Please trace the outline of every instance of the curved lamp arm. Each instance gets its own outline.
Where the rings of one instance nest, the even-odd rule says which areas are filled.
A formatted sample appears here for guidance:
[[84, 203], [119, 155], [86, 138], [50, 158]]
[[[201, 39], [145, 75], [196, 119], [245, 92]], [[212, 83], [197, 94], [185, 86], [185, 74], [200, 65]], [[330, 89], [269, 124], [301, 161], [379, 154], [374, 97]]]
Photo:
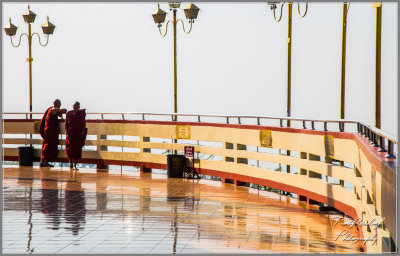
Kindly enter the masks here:
[[17, 45], [14, 45], [12, 38], [12, 36], [10, 36], [10, 40], [13, 47], [19, 47], [19, 45], [20, 45], [22, 40], [21, 40], [23, 35], [27, 36], [29, 40], [29, 36], [25, 33], [22, 33], [19, 38], [19, 41]]
[[305, 11], [303, 15], [300, 13], [300, 4], [298, 3], [297, 2], [298, 8], [297, 8], [299, 16], [302, 18], [304, 18], [306, 16], [308, 8], [308, 3], [306, 3], [306, 7]]
[[171, 21], [172, 20], [168, 20], [168, 22], [166, 24], [166, 30], [164, 34], [161, 32], [161, 27], [159, 24], [158, 28], [161, 36], [164, 37], [167, 35], [168, 30], [168, 26]]
[[282, 3], [280, 7], [280, 15], [279, 19], [276, 19], [275, 9], [273, 9], [274, 17], [275, 21], [280, 22], [282, 17], [283, 9], [283, 5], [284, 7], [285, 3]]
[[38, 40], [41, 46], [44, 47], [48, 44], [49, 40], [49, 36], [47, 34], [47, 39], [45, 44], [42, 44], [41, 42], [40, 35], [37, 33], [33, 33], [32, 35], [32, 39], [34, 35], [37, 35], [38, 36]]
[[192, 26], [193, 22], [190, 22], [190, 26], [189, 31], [186, 32], [184, 23], [182, 19], [178, 19], [177, 22], [180, 21], [181, 21], [183, 28], [183, 30], [185, 34], [189, 34], [191, 32], [192, 28]]

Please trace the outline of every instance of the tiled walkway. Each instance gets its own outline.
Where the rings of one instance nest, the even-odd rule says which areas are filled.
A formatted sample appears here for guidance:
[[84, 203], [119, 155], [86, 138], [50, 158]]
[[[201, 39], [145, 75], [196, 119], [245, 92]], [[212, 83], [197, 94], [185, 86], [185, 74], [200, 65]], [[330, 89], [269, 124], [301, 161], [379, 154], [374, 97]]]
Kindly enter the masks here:
[[[97, 171], [93, 169], [83, 169], [72, 172], [68, 169], [19, 167], [3, 167], [3, 253], [130, 253], [257, 253], [286, 252], [359, 252], [362, 245], [334, 239], [341, 230], [339, 225], [334, 226], [327, 213], [319, 212], [317, 206], [308, 206], [294, 199], [274, 193], [207, 180], [167, 179], [166, 175], [125, 171]], [[356, 236], [360, 236], [354, 228], [349, 231]]]

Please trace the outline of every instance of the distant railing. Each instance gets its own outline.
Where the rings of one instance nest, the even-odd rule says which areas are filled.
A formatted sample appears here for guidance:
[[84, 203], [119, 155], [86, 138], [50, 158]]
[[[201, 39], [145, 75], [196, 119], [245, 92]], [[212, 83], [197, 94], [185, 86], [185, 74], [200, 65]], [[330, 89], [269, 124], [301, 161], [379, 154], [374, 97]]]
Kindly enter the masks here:
[[[154, 113], [132, 112], [123, 112], [107, 113], [100, 112], [96, 113], [86, 113], [89, 117], [97, 115], [100, 119], [104, 120], [106, 116], [119, 116], [120, 114], [122, 120], [127, 120], [126, 117], [129, 116], [134, 118], [128, 120], [135, 120], [160, 121], [151, 117], [171, 117], [171, 121], [178, 120], [176, 117], [195, 117], [197, 122], [202, 122], [202, 118], [224, 118], [226, 124], [230, 124], [230, 121], [237, 120], [237, 124], [252, 125], [248, 123], [243, 123], [243, 120], [248, 119], [256, 120], [256, 125], [261, 125], [261, 120], [279, 120], [279, 127], [284, 127], [283, 120], [289, 120], [302, 125], [300, 128], [305, 129], [316, 130], [316, 123], [320, 123], [323, 124], [323, 131], [328, 131], [328, 123], [336, 123], [339, 132], [348, 131], [345, 128], [345, 124], [356, 125], [357, 127], [356, 131], [361, 134], [369, 140], [372, 147], [379, 147], [379, 152], [387, 152], [385, 158], [396, 158], [394, 148], [394, 144], [398, 144], [398, 138], [384, 131], [366, 124], [357, 121], [347, 120], [323, 120], [299, 118], [277, 117], [254, 116], [248, 115], [244, 116], [232, 115], [182, 114], [174, 113]], [[39, 112], [29, 113], [31, 112], [20, 113], [22, 112], [16, 113], [8, 112], [3, 114], [3, 119], [11, 119], [7, 116], [15, 115], [17, 116], [24, 115], [26, 119], [30, 119], [30, 116], [36, 115], [38, 119], [42, 117], [43, 113]], [[310, 128], [306, 128], [308, 123]], [[140, 118], [135, 118], [137, 115]], [[92, 119], [99, 119], [97, 118], [89, 118]]]

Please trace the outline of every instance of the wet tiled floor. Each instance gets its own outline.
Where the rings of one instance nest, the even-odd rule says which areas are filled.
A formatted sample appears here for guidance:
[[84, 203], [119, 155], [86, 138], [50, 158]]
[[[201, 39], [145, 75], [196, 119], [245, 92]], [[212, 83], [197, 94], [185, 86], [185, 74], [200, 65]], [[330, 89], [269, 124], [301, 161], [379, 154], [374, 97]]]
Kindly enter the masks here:
[[[159, 253], [260, 253], [283, 252], [359, 252], [362, 245], [334, 239], [341, 230], [340, 225], [333, 225], [331, 219], [335, 212], [319, 212], [318, 206], [306, 204], [295, 199], [274, 193], [208, 180], [169, 179], [163, 174], [142, 173], [130, 171], [97, 171], [93, 169], [82, 169], [78, 171], [57, 168], [17, 167], [5, 166], [3, 170], [3, 253], [117, 253], [121, 254], [148, 253], [154, 254]], [[357, 230], [351, 229], [352, 234], [359, 236]]]

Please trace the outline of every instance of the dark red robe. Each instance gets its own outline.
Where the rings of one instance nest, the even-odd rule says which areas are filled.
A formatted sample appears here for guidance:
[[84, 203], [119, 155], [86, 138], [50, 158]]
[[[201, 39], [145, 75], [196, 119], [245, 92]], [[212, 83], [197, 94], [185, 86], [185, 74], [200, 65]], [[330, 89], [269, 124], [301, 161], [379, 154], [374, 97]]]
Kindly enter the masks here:
[[84, 146], [86, 137], [85, 131], [86, 123], [85, 119], [86, 115], [85, 109], [81, 109], [74, 113], [72, 112], [69, 116], [67, 113], [66, 124], [66, 133], [67, 131], [66, 147], [65, 151], [69, 159], [80, 159], [82, 155], [82, 147]]
[[41, 159], [47, 159], [47, 161], [55, 158], [57, 154], [57, 149], [59, 142], [58, 136], [59, 134], [59, 118], [58, 120], [59, 113], [55, 114], [52, 114], [53, 107], [49, 107], [44, 114], [41, 120], [40, 129], [40, 133], [43, 139], [42, 148]]
[[65, 209], [64, 216], [66, 220], [66, 223], [71, 225], [71, 227], [65, 227], [71, 230], [73, 235], [79, 235], [79, 231], [84, 229], [85, 219], [86, 213], [85, 192], [81, 185], [81, 182], [75, 181], [71, 182], [67, 182], [64, 193], [65, 197]]

